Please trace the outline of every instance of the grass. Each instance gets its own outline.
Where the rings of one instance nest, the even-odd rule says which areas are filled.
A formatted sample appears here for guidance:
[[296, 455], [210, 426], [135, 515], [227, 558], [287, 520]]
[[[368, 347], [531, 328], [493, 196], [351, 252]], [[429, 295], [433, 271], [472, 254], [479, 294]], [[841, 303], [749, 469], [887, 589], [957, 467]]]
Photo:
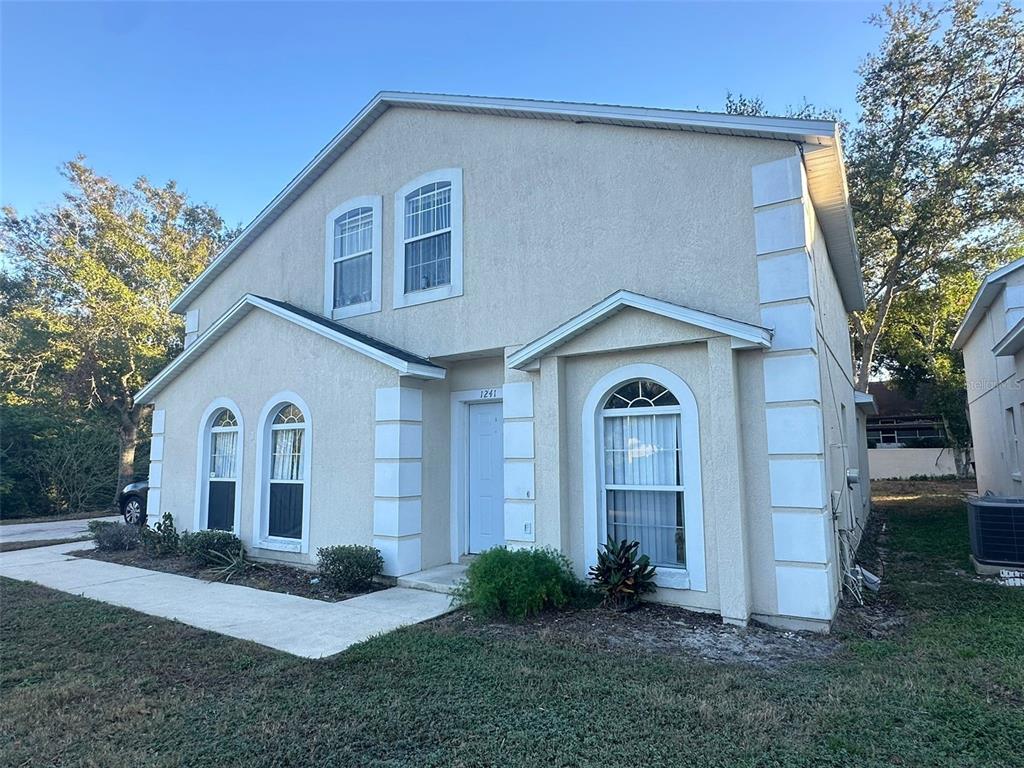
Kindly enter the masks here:
[[1024, 736], [1024, 593], [967, 575], [965, 514], [953, 495], [932, 500], [912, 490], [891, 494], [878, 484], [886, 526], [880, 546], [886, 560], [884, 600], [909, 619], [902, 631], [876, 638], [847, 631], [840, 654], [772, 671], [745, 665], [714, 665], [696, 659], [612, 651], [581, 653], [579, 648], [539, 638], [481, 638], [427, 624], [382, 636], [325, 661], [300, 660], [258, 646], [19, 582], [4, 581], [0, 648], [0, 764], [7, 766], [388, 766], [583, 766], [587, 765], [700, 766], [1020, 766]]
[[4, 541], [0, 540], [0, 553], [18, 551], [28, 549], [48, 546], [75, 542], [88, 541], [76, 536], [75, 538], [63, 538], [44, 540]]

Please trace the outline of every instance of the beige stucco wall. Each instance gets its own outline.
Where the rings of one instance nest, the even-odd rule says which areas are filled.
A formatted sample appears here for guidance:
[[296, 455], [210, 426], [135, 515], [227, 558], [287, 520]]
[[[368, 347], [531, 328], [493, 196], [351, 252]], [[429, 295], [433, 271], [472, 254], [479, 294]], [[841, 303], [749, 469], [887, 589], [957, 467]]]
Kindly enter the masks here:
[[217, 397], [231, 398], [239, 407], [243, 435], [242, 475], [236, 492], [241, 494], [240, 533], [244, 542], [252, 542], [254, 495], [257, 462], [256, 439], [259, 415], [271, 396], [288, 389], [305, 400], [312, 429], [310, 507], [309, 555], [255, 550], [257, 556], [305, 562], [314, 561], [317, 547], [345, 543], [370, 544], [372, 539], [374, 462], [374, 398], [377, 387], [398, 386], [398, 376], [392, 369], [261, 310], [252, 310], [155, 398], [155, 407], [166, 412], [160, 512], [171, 511], [178, 529], [194, 530], [197, 444], [201, 417], [208, 405]]
[[[793, 154], [790, 143], [686, 133], [392, 108], [191, 304], [200, 311], [200, 329], [206, 328], [245, 292], [254, 292], [322, 313], [325, 214], [356, 195], [383, 195], [383, 311], [344, 322], [403, 347], [431, 357], [502, 348], [528, 342], [614, 291], [624, 288], [751, 322], [758, 322], [753, 222], [750, 212], [752, 165]], [[394, 191], [427, 171], [458, 166], [464, 170], [464, 296], [395, 310], [392, 305]]]

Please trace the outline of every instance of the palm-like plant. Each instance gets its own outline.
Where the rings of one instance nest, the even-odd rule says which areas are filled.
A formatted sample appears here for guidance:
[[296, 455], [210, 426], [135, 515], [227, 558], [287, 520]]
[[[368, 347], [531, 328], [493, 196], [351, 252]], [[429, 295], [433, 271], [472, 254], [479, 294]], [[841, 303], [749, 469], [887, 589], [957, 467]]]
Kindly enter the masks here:
[[639, 554], [639, 541], [618, 540], [610, 539], [599, 551], [597, 563], [589, 569], [589, 576], [604, 595], [604, 605], [620, 610], [625, 610], [636, 606], [639, 602], [641, 595], [655, 591], [656, 568], [650, 565], [649, 556]]

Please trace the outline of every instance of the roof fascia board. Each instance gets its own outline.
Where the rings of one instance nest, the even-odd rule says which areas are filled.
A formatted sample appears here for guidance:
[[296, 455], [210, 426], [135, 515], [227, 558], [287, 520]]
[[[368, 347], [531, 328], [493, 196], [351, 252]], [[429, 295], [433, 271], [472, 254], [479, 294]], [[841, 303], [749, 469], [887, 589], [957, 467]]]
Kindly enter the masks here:
[[992, 347], [992, 351], [995, 356], [1011, 356], [1015, 354], [1024, 347], [1024, 318], [1022, 318]]
[[771, 348], [771, 333], [768, 329], [626, 291], [618, 291], [544, 335], [509, 356], [507, 365], [511, 368], [522, 369], [552, 350], [618, 311], [627, 307], [645, 311], [732, 337], [734, 348]]
[[961, 349], [981, 320], [986, 310], [992, 305], [1003, 286], [1002, 280], [1015, 271], [1024, 266], [1024, 257], [1009, 263], [991, 273], [984, 279], [954, 336], [951, 346], [953, 350]]
[[169, 382], [180, 368], [187, 367], [187, 363], [204, 352], [213, 342], [255, 308], [259, 308], [377, 361], [394, 369], [402, 376], [432, 380], [445, 379], [447, 369], [409, 362], [307, 319], [252, 294], [246, 294], [216, 321], [192, 344], [170, 363], [134, 396], [136, 404], [145, 404]]

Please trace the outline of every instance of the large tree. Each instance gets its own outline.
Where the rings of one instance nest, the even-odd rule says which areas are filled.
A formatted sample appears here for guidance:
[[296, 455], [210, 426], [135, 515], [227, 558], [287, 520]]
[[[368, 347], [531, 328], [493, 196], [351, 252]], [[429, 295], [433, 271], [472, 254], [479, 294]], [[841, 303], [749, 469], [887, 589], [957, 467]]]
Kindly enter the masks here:
[[893, 307], [903, 294], [917, 290], [942, 292], [943, 282], [966, 273], [983, 271], [990, 255], [1019, 240], [1024, 212], [1024, 31], [1018, 10], [1007, 2], [989, 16], [980, 13], [978, 0], [958, 0], [939, 7], [911, 3], [889, 6], [874, 22], [886, 31], [881, 48], [862, 64], [858, 99], [862, 112], [849, 143], [849, 182], [869, 308], [853, 317], [854, 339], [858, 354], [857, 384], [864, 389], [876, 363], [875, 357]]
[[182, 320], [168, 311], [169, 302], [201, 271], [230, 236], [220, 216], [208, 205], [190, 203], [173, 182], [158, 187], [141, 177], [129, 189], [93, 172], [80, 157], [62, 167], [70, 188], [58, 206], [24, 216], [7, 207], [0, 222], [0, 247], [9, 261], [6, 285], [13, 293], [0, 320], [0, 368], [11, 396], [22, 402], [59, 400], [83, 411], [95, 411], [106, 416], [116, 429], [119, 444], [118, 483], [130, 482], [143, 412], [133, 395], [182, 348]]
[[[844, 128], [851, 201], [864, 275], [867, 309], [852, 316], [857, 387], [863, 390], [878, 367], [877, 353], [900, 298], [916, 290], [943, 296], [941, 287], [960, 276], [981, 273], [994, 255], [1020, 242], [1024, 210], [1024, 30], [1019, 11], [1008, 2], [986, 16], [980, 12], [980, 0], [957, 0], [937, 7], [913, 2], [891, 5], [870, 21], [885, 31], [881, 47], [860, 66], [859, 118]], [[727, 110], [738, 113], [764, 114], [764, 104], [757, 98], [728, 95]], [[833, 116], [806, 104], [789, 112], [800, 117]], [[929, 303], [912, 301], [905, 305], [924, 309]]]

